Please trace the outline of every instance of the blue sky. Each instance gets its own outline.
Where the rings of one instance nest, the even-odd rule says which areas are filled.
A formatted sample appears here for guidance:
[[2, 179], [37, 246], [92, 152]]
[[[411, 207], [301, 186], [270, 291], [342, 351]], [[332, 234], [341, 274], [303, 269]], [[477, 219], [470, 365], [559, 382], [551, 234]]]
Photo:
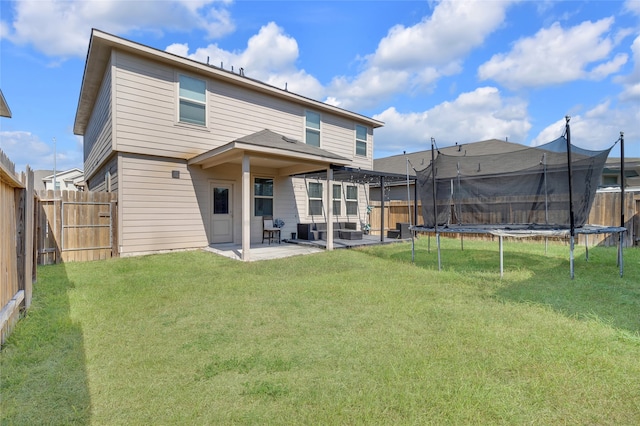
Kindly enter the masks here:
[[[82, 138], [72, 132], [91, 27], [163, 50], [237, 69], [243, 66], [246, 75], [280, 87], [384, 121], [386, 126], [375, 131], [375, 158], [430, 148], [431, 136], [441, 146], [498, 138], [529, 145], [541, 144], [562, 135], [565, 115], [571, 115], [572, 141], [585, 149], [609, 148], [624, 130], [626, 156], [640, 157], [640, 0], [574, 1], [256, 1], [163, 0], [159, 1], [109, 0], [41, 0], [0, 1], [0, 85], [14, 117], [0, 119], [0, 147], [22, 171], [27, 163], [36, 169], [52, 168], [55, 137], [57, 169], [83, 167]], [[620, 156], [617, 145], [610, 156]]]

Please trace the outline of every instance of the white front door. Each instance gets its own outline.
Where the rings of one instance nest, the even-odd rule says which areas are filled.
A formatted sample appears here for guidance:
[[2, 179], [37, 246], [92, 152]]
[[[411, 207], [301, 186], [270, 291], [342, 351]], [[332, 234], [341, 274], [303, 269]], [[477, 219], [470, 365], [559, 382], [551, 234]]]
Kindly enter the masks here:
[[233, 216], [232, 212], [233, 204], [232, 200], [233, 190], [233, 184], [229, 183], [215, 182], [211, 184], [211, 227], [212, 243], [222, 243], [233, 242]]

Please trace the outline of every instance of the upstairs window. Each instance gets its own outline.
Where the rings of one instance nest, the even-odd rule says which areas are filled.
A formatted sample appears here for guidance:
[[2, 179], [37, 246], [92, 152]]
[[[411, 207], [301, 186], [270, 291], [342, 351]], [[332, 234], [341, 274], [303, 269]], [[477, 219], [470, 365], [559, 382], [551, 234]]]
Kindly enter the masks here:
[[206, 125], [206, 81], [182, 75], [179, 75], [179, 121], [204, 126]]
[[320, 114], [310, 111], [306, 111], [305, 128], [306, 131], [305, 136], [305, 142], [310, 145], [320, 147]]
[[308, 209], [311, 216], [318, 216], [323, 214], [322, 193], [323, 189], [321, 188], [323, 187], [322, 183], [309, 182], [308, 187], [308, 193], [309, 205]]
[[347, 215], [358, 215], [358, 186], [346, 186], [346, 211]]
[[366, 127], [360, 125], [356, 125], [356, 155], [361, 156], [367, 156], [367, 135], [368, 131]]
[[273, 187], [274, 183], [273, 179], [267, 178], [255, 178], [254, 183], [254, 216], [273, 216]]

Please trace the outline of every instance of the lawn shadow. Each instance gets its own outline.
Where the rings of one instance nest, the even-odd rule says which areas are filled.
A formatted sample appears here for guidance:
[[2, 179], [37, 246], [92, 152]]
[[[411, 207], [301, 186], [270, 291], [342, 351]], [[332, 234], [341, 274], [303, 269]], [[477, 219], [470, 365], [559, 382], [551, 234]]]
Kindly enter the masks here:
[[576, 256], [574, 264], [574, 280], [570, 276], [570, 266], [569, 259], [563, 260], [559, 268], [539, 269], [531, 278], [521, 281], [511, 281], [497, 290], [494, 296], [500, 299], [521, 303], [533, 303], [548, 306], [564, 315], [582, 320], [595, 320], [611, 327], [629, 332], [640, 337], [640, 283], [637, 278], [640, 274], [637, 261], [631, 262], [626, 266], [624, 276], [620, 277], [615, 247], [591, 249], [588, 262], [584, 255]]
[[[640, 333], [640, 283], [637, 279], [640, 274], [640, 270], [637, 252], [627, 250], [624, 277], [619, 276], [615, 247], [590, 249], [588, 262], [583, 251], [577, 252], [574, 263], [574, 280], [570, 275], [569, 251], [567, 247], [566, 257], [545, 255], [543, 246], [539, 251], [521, 251], [517, 248], [507, 247], [504, 252], [504, 278], [500, 279], [500, 260], [498, 247], [487, 246], [487, 249], [468, 249], [460, 250], [448, 248], [441, 250], [441, 263], [444, 270], [469, 276], [471, 284], [477, 277], [478, 285], [487, 290], [489, 296], [500, 300], [517, 303], [536, 304], [546, 306], [566, 316], [583, 320], [595, 320], [636, 335]], [[415, 251], [415, 266], [431, 270], [438, 271], [437, 251], [434, 247], [430, 251], [420, 248]], [[403, 248], [392, 252], [368, 251], [370, 255], [410, 264], [412, 256], [411, 249]]]
[[83, 333], [80, 325], [70, 318], [69, 292], [75, 286], [67, 277], [65, 264], [39, 267], [38, 282], [34, 284], [33, 302], [25, 317], [20, 321], [2, 349], [0, 356], [0, 387], [2, 394], [1, 424], [90, 424], [91, 408]]

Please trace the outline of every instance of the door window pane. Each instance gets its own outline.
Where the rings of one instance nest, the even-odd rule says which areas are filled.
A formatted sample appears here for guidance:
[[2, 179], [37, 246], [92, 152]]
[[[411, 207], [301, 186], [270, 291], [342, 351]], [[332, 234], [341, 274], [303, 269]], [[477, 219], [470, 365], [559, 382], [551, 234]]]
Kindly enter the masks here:
[[214, 214], [229, 214], [229, 192], [228, 188], [214, 188]]

